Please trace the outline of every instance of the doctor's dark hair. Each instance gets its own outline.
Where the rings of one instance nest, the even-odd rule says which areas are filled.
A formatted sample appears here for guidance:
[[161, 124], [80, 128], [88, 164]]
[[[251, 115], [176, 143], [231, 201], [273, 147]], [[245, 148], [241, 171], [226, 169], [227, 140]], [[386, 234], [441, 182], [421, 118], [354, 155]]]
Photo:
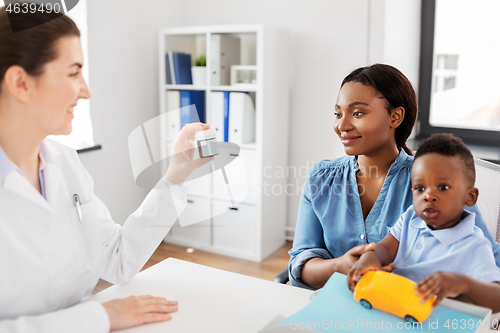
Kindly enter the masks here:
[[445, 156], [458, 157], [461, 162], [463, 174], [469, 182], [470, 186], [474, 186], [475, 180], [475, 167], [473, 155], [461, 139], [451, 134], [437, 133], [439, 134], [433, 134], [428, 138], [422, 141], [415, 155], [414, 161], [420, 157], [430, 153], [434, 153]]
[[392, 110], [398, 107], [404, 108], [405, 112], [403, 122], [396, 128], [395, 135], [396, 143], [398, 150], [404, 149], [407, 154], [413, 155], [412, 151], [406, 146], [406, 141], [409, 136], [416, 121], [418, 110], [418, 105], [416, 93], [411, 83], [402, 72], [392, 66], [384, 64], [374, 64], [374, 65], [359, 68], [351, 72], [342, 82], [341, 87], [348, 82], [358, 82], [374, 88], [385, 98], [387, 102], [385, 107], [390, 115]]
[[[0, 8], [0, 93], [5, 74], [9, 67], [16, 65], [20, 66], [31, 76], [40, 76], [43, 72], [43, 68], [45, 64], [56, 59], [58, 55], [56, 43], [60, 38], [70, 36], [80, 37], [80, 31], [72, 20], [68, 17], [60, 13], [34, 12], [22, 13], [22, 9], [18, 14], [14, 12], [7, 14], [5, 6]], [[13, 32], [12, 27], [16, 27], [19, 32]]]

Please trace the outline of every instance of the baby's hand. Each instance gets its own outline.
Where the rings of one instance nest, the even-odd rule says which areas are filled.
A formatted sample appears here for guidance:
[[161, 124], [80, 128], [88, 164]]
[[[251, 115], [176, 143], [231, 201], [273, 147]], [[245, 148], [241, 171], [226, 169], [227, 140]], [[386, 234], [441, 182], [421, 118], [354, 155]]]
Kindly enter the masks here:
[[357, 283], [358, 279], [365, 273], [369, 271], [377, 271], [381, 270], [390, 271], [392, 270], [393, 266], [388, 266], [382, 267], [382, 266], [375, 252], [371, 251], [362, 255], [358, 261], [353, 265], [347, 276], [347, 283], [350, 290], [354, 293], [354, 288]]
[[416, 295], [423, 295], [421, 302], [425, 302], [435, 295], [436, 299], [433, 305], [434, 308], [441, 302], [443, 298], [448, 297], [454, 298], [463, 293], [466, 283], [463, 275], [456, 273], [439, 271], [439, 272], [429, 275], [418, 283], [415, 288], [417, 288]]

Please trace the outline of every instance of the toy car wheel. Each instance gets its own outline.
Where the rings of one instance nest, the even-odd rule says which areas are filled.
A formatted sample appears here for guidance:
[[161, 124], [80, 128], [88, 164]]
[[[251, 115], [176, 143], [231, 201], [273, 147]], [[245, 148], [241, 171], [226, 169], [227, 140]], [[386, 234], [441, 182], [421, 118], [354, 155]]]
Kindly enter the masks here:
[[367, 300], [363, 299], [362, 300], [361, 298], [360, 303], [363, 307], [367, 309], [371, 309], [372, 307], [372, 305]]
[[409, 323], [418, 323], [418, 321], [413, 317], [408, 315], [406, 316], [405, 317], [405, 321]]

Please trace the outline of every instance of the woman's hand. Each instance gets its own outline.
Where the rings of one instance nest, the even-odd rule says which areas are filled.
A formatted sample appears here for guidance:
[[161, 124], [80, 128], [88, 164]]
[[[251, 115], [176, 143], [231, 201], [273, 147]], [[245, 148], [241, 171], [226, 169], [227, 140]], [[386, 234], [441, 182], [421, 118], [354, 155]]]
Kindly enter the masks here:
[[184, 125], [173, 144], [173, 155], [168, 169], [165, 176], [168, 180], [175, 184], [180, 185], [184, 182], [191, 172], [197, 168], [209, 162], [214, 157], [208, 158], [201, 158], [193, 160], [194, 151], [197, 147], [195, 140], [195, 133], [201, 131], [207, 130], [210, 126], [208, 124], [200, 123], [192, 123]]
[[[354, 263], [356, 263], [362, 254], [368, 251], [373, 251], [375, 247], [375, 243], [371, 243], [369, 244], [364, 244], [356, 246], [346, 252], [343, 256], [331, 259], [313, 258], [307, 261], [302, 268], [301, 275], [301, 280], [305, 283], [313, 288], [322, 288], [334, 272], [338, 272], [347, 275]], [[387, 271], [392, 271], [393, 265], [391, 265], [382, 268]]]
[[347, 283], [350, 290], [354, 293], [354, 288], [357, 283], [358, 279], [365, 273], [369, 271], [378, 271], [382, 270], [384, 271], [391, 272], [394, 267], [393, 263], [383, 267], [380, 262], [375, 252], [371, 251], [362, 255], [357, 262], [353, 264], [347, 276]]
[[369, 251], [373, 251], [376, 245], [375, 243], [371, 243], [367, 244], [364, 244], [353, 247], [342, 256], [336, 259], [338, 262], [336, 271], [347, 275], [353, 266], [364, 253]]
[[467, 288], [467, 281], [462, 274], [440, 271], [426, 277], [417, 284], [415, 288], [417, 289], [416, 294], [419, 295], [423, 295], [421, 301], [424, 302], [436, 295], [436, 299], [433, 305], [434, 309], [445, 297], [455, 298], [462, 294]]
[[[336, 271], [346, 275], [349, 273], [352, 267], [360, 258], [364, 253], [375, 250], [376, 243], [370, 243], [366, 244], [359, 245], [354, 247], [348, 251], [342, 256], [334, 260], [338, 261], [337, 265], [337, 269]], [[391, 263], [389, 265], [381, 267], [383, 271], [391, 272], [394, 269], [395, 265]]]
[[170, 320], [172, 316], [168, 313], [176, 312], [178, 310], [176, 301], [168, 301], [164, 298], [151, 296], [133, 296], [123, 299], [116, 299], [102, 304], [107, 312], [110, 322], [111, 330], [118, 330], [138, 326], [143, 324]]

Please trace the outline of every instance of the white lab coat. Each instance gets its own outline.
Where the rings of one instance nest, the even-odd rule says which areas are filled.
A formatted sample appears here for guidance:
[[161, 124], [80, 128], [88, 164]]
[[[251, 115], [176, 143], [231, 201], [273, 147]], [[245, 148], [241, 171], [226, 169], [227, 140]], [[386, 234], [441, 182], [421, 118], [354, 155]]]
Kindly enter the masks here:
[[[109, 332], [109, 320], [103, 306], [95, 301], [81, 301], [88, 297], [100, 278], [115, 284], [129, 281], [138, 273], [162, 240], [185, 206], [186, 190], [174, 185], [170, 186], [163, 180], [150, 192], [139, 209], [130, 216], [123, 227], [113, 222], [108, 209], [94, 194], [92, 178], [81, 164], [75, 151], [58, 143], [45, 139], [40, 148], [45, 161], [44, 175], [47, 201], [42, 197], [6, 156], [0, 146], [0, 332]], [[80, 221], [73, 200], [73, 194], [79, 194], [84, 220]]]

